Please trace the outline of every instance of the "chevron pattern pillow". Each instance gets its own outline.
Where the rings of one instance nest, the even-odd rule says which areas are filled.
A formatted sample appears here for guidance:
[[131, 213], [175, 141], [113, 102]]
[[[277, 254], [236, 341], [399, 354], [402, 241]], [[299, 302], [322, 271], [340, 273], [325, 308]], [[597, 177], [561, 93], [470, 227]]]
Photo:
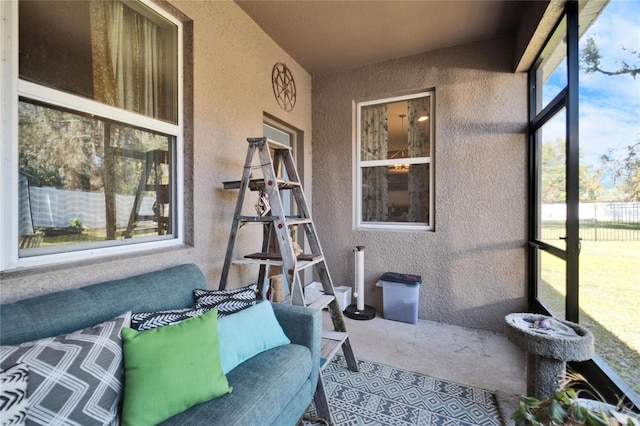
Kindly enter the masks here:
[[13, 426], [24, 425], [26, 422], [28, 401], [27, 396], [28, 374], [29, 370], [27, 364], [18, 364], [0, 373], [0, 417], [3, 426]]
[[203, 308], [207, 309], [218, 308], [218, 318], [238, 312], [256, 304], [257, 284], [252, 284], [245, 287], [229, 290], [212, 290], [194, 289], [195, 309]]
[[6, 368], [21, 363], [27, 364], [29, 368], [28, 392], [29, 400], [27, 418], [28, 424], [41, 425], [63, 424], [90, 425], [106, 425], [117, 424], [119, 406], [122, 399], [123, 387], [123, 358], [121, 330], [130, 324], [130, 312], [103, 323], [67, 334], [9, 346], [0, 346], [0, 368]]
[[138, 331], [142, 331], [177, 323], [183, 320], [199, 316], [206, 312], [209, 309], [199, 308], [201, 309], [187, 308], [182, 309], [161, 311], [155, 312], [133, 313], [131, 319], [131, 328], [132, 328]]

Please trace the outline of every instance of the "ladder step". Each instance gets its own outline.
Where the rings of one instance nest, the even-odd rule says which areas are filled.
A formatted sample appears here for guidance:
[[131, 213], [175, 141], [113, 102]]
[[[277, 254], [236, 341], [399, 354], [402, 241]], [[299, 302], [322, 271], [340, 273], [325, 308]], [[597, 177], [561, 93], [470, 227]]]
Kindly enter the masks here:
[[[254, 253], [243, 256], [246, 258], [253, 259], [281, 261], [283, 257], [277, 253]], [[302, 254], [297, 256], [297, 260], [302, 261], [314, 261], [322, 259], [322, 254]]]
[[328, 306], [335, 298], [335, 297], [336, 296], [323, 294], [317, 299], [313, 302], [306, 306], [309, 308], [321, 310]]
[[321, 351], [321, 370], [326, 367], [345, 341], [347, 340], [348, 336], [347, 332], [342, 332], [327, 330], [322, 330]]
[[[259, 223], [272, 222], [280, 219], [276, 216], [266, 215], [268, 216], [239, 216], [238, 219], [241, 222], [254, 222]], [[302, 225], [312, 223], [312, 220], [308, 218], [294, 217], [287, 217], [286, 222], [287, 226]]]
[[[300, 182], [289, 181], [279, 178], [275, 180], [279, 189], [292, 189], [300, 186]], [[264, 178], [259, 178], [257, 179], [251, 179], [249, 182], [249, 189], [253, 191], [262, 190], [265, 188]], [[223, 189], [239, 189], [241, 185], [241, 181], [227, 181], [223, 183]]]
[[286, 225], [290, 226], [294, 226], [308, 224], [312, 223], [312, 220], [309, 218], [297, 218], [293, 219], [287, 219]]
[[[256, 265], [279, 266], [283, 266], [283, 262], [281, 258], [274, 259], [260, 258], [249, 258], [250, 254], [244, 257], [246, 258], [234, 259], [231, 263], [238, 265]], [[300, 271], [319, 263], [325, 260], [322, 255], [318, 255], [312, 260], [298, 260], [296, 264], [296, 270]], [[255, 254], [261, 254], [260, 252]]]

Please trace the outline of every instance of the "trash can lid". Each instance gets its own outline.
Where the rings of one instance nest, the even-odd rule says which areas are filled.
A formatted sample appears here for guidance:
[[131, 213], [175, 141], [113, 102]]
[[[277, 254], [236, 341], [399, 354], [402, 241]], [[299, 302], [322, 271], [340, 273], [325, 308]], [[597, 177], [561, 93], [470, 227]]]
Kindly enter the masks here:
[[382, 281], [394, 282], [398, 283], [419, 285], [422, 281], [421, 275], [416, 275], [406, 274], [391, 272], [385, 272], [381, 277]]

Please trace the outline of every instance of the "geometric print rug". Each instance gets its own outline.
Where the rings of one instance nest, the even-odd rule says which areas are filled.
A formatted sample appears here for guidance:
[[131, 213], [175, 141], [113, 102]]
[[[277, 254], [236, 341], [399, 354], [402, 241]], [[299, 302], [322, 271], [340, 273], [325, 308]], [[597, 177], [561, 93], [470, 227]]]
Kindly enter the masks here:
[[[359, 373], [354, 373], [347, 369], [345, 359], [337, 353], [322, 373], [329, 406], [333, 421], [336, 426], [384, 425], [403, 426], [415, 425], [436, 426], [501, 426], [502, 423], [493, 392], [440, 379], [383, 364], [358, 359]], [[316, 412], [313, 402], [305, 415], [304, 426], [326, 424], [316, 419]]]

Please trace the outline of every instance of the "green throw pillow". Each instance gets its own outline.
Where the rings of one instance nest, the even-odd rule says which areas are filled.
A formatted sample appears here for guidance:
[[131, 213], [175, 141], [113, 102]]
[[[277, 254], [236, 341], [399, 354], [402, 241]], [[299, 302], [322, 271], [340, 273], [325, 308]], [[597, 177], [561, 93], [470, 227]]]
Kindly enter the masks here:
[[217, 309], [212, 309], [204, 314], [175, 324], [144, 331], [138, 331], [128, 328], [122, 330], [125, 376], [125, 384], [122, 417], [123, 425], [152, 425], [161, 422], [198, 404], [232, 392], [221, 367], [217, 327]]

